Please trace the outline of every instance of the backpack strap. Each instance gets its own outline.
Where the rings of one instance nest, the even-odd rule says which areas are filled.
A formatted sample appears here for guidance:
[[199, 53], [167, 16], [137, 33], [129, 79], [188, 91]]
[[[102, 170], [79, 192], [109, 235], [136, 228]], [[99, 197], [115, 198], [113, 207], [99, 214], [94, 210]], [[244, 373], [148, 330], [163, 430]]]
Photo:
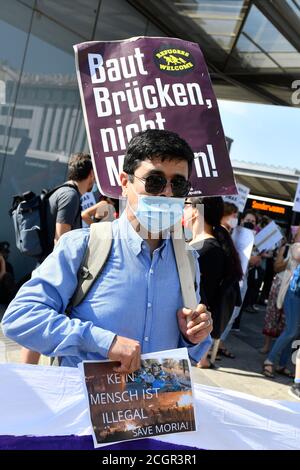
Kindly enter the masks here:
[[59, 189], [65, 187], [69, 187], [75, 190], [79, 195], [80, 197], [80, 193], [78, 188], [77, 185], [70, 183], [64, 183], [55, 187], [51, 190], [49, 191], [43, 190], [42, 193], [44, 193], [44, 199], [48, 199]]
[[[47, 215], [47, 207], [50, 198], [57, 190], [61, 188], [68, 187], [73, 189], [77, 192], [79, 202], [78, 211], [76, 215], [76, 219], [81, 213], [81, 205], [80, 200], [81, 196], [77, 185], [70, 183], [65, 183], [60, 185], [53, 188], [52, 190], [48, 191], [45, 189], [42, 190], [40, 198], [40, 204], [39, 208], [41, 223], [41, 228], [39, 233], [41, 246], [42, 246], [43, 255], [43, 259], [49, 254], [50, 254], [53, 249], [53, 244], [48, 238]], [[80, 227], [82, 227], [81, 218], [80, 216]]]
[[102, 222], [100, 223], [95, 223], [90, 225], [90, 235], [88, 245], [78, 272], [78, 284], [66, 309], [66, 314], [70, 315], [72, 307], [75, 307], [81, 303], [89, 291], [95, 281], [100, 274], [109, 256], [112, 244], [112, 222]]

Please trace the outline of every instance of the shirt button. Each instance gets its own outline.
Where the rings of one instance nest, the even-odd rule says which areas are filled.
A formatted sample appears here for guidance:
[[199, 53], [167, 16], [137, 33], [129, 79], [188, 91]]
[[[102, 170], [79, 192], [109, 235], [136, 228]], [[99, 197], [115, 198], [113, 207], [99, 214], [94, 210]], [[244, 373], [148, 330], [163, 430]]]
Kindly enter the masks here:
[[153, 274], [154, 272], [154, 270], [152, 269], [150, 269], [150, 274]]
[[147, 307], [150, 308], [151, 308], [152, 304], [149, 302], [148, 301]]
[[143, 339], [147, 342], [149, 341], [149, 337], [147, 336]]

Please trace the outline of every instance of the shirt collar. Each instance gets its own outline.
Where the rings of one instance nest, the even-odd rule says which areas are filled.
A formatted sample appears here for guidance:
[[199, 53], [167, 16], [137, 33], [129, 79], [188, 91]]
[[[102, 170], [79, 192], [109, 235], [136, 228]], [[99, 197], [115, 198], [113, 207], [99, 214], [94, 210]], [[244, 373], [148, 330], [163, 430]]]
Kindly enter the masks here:
[[[126, 208], [118, 220], [118, 222], [120, 233], [120, 238], [127, 240], [128, 244], [136, 256], [140, 254], [142, 250], [149, 250], [149, 246], [143, 239], [135, 230], [132, 225], [129, 221], [127, 215]], [[161, 258], [163, 259], [166, 257], [168, 244], [172, 241], [168, 238], [162, 241], [161, 245], [157, 249]]]

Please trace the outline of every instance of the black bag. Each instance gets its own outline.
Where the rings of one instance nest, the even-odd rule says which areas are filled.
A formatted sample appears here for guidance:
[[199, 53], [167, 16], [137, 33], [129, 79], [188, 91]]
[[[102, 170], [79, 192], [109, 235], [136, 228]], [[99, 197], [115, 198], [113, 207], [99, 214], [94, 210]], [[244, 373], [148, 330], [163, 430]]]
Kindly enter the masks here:
[[40, 195], [38, 195], [31, 191], [26, 192], [20, 195], [14, 195], [13, 202], [9, 214], [12, 218], [15, 232], [16, 245], [20, 252], [23, 254], [39, 259], [49, 254], [51, 250], [48, 245], [46, 218], [48, 200], [53, 193], [60, 188], [65, 187], [70, 187], [78, 190], [77, 185], [67, 184], [60, 185], [49, 191], [43, 189]]

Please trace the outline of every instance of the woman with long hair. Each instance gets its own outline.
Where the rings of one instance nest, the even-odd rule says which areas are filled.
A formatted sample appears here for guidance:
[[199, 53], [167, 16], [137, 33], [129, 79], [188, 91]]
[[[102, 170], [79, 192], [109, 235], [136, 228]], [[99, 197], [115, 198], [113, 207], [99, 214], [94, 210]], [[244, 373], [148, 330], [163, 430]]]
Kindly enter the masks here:
[[[192, 231], [193, 237], [190, 244], [199, 253], [199, 263], [201, 276], [200, 285], [201, 302], [205, 304], [211, 312], [213, 320], [213, 330], [211, 334], [214, 339], [219, 339], [227, 324], [231, 316], [234, 306], [241, 303], [239, 287], [239, 281], [243, 276], [240, 260], [230, 235], [226, 229], [220, 225], [224, 209], [222, 197], [207, 197], [205, 198], [191, 198], [187, 199], [185, 209], [185, 225]], [[207, 368], [212, 367], [206, 356], [200, 362], [198, 366], [202, 368]]]

